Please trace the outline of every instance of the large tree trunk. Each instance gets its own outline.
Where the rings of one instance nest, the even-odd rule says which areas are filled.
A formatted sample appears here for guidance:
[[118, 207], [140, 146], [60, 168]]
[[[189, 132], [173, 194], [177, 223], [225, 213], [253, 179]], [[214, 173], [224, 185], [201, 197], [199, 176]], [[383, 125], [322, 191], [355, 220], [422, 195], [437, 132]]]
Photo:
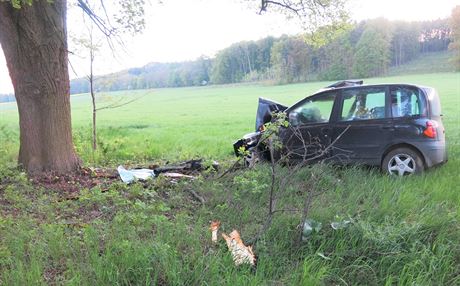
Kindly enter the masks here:
[[76, 170], [79, 165], [79, 160], [75, 152], [72, 141], [68, 65], [66, 19], [66, 0], [55, 0], [51, 4], [45, 0], [33, 1], [31, 6], [25, 5], [20, 9], [14, 9], [9, 2], [0, 2], [0, 43], [3, 49], [14, 88], [19, 112], [20, 134], [20, 148], [18, 161], [28, 172], [33, 173], [48, 171], [55, 171], [62, 173]]

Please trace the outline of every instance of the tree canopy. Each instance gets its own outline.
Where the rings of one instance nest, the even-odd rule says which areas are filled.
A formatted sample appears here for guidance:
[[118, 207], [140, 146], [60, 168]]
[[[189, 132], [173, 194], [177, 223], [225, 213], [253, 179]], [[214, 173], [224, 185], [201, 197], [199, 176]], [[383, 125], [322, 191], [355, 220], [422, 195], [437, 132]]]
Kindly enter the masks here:
[[[221, 84], [265, 80], [277, 83], [301, 82], [315, 79], [330, 80], [383, 75], [392, 67], [398, 67], [424, 54], [432, 52], [446, 51], [451, 39], [451, 33], [438, 33], [438, 37], [428, 38], [424, 35], [435, 33], [442, 23], [448, 23], [448, 19], [435, 21], [417, 22], [388, 21], [381, 19], [376, 19], [356, 23], [338, 37], [321, 46], [314, 45], [304, 40], [303, 35], [275, 37], [267, 37], [257, 41], [245, 41], [234, 44], [218, 52], [214, 58], [201, 57], [194, 61], [171, 63], [151, 63], [142, 67], [132, 68], [111, 75], [98, 77], [95, 82], [97, 91], [105, 91], [167, 87], [197, 86], [205, 84]], [[72, 80], [71, 87], [72, 93], [83, 93], [89, 91], [87, 82], [83, 79]]]
[[452, 11], [452, 15], [450, 20], [450, 24], [452, 31], [452, 40], [453, 40], [449, 47], [451, 50], [455, 51], [455, 55], [453, 59], [453, 61], [457, 68], [457, 70], [460, 70], [460, 5], [455, 7]]

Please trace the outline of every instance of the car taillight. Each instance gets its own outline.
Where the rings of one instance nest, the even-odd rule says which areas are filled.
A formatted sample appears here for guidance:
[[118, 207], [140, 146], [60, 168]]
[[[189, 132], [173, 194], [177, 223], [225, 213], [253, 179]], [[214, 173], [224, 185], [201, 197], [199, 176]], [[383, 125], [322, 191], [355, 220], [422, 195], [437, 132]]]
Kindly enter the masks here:
[[437, 133], [436, 131], [437, 123], [434, 121], [427, 121], [426, 123], [426, 127], [424, 131], [423, 132], [424, 135], [430, 138], [436, 138]]

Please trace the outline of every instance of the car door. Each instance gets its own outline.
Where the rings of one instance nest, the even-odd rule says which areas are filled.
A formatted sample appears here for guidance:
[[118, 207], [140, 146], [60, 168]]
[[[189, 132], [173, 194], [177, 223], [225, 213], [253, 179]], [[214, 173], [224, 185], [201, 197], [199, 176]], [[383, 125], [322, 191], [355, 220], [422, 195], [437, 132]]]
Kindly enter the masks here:
[[333, 157], [335, 161], [339, 161], [344, 163], [353, 162], [359, 162], [372, 165], [376, 164], [380, 164], [381, 157], [387, 144], [392, 139], [394, 128], [389, 108], [389, 90], [387, 86], [375, 86], [371, 87], [360, 87], [345, 89], [342, 90], [338, 103], [338, 117], [334, 125], [333, 136], [335, 142], [333, 148]]
[[283, 154], [291, 160], [297, 161], [302, 160], [311, 160], [322, 159], [328, 156], [326, 148], [331, 144], [332, 129], [330, 123], [335, 105], [336, 91], [319, 94], [305, 99], [287, 110], [289, 125], [287, 128], [281, 128], [280, 133], [280, 137], [283, 147]]

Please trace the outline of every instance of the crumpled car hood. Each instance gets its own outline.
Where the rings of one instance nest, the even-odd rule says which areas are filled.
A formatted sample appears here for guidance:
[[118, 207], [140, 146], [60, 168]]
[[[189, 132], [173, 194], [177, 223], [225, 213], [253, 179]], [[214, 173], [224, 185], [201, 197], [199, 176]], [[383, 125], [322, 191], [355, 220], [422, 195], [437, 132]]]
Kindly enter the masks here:
[[260, 131], [260, 128], [266, 123], [270, 122], [272, 118], [272, 112], [281, 112], [287, 109], [288, 107], [286, 106], [271, 100], [263, 98], [259, 98], [258, 107], [256, 117], [256, 122], [255, 131]]

